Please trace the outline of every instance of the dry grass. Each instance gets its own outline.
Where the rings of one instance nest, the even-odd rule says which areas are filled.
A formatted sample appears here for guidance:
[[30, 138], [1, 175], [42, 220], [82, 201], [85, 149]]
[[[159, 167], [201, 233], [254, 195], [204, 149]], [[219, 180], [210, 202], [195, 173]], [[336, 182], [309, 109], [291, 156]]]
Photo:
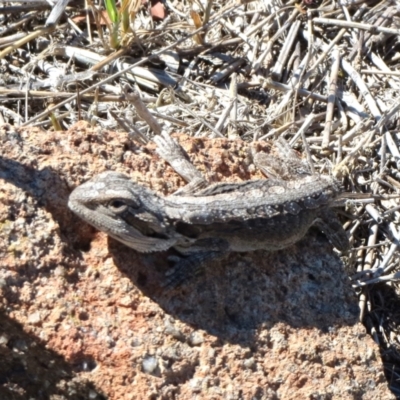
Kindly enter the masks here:
[[[72, 1], [60, 16], [43, 1], [4, 2], [0, 14], [0, 121], [18, 125], [39, 125], [46, 129], [66, 129], [81, 118], [104, 128], [129, 130], [135, 140], [146, 142], [159, 129], [199, 136], [238, 138], [245, 140], [273, 139], [283, 135], [294, 147], [310, 153], [316, 171], [336, 174], [356, 199], [350, 202], [342, 216], [354, 250], [345, 258], [349, 274], [360, 297], [361, 319], [380, 347], [391, 388], [400, 399], [400, 311], [399, 224], [400, 154], [399, 150], [400, 70], [400, 12], [396, 0], [295, 1], [273, 0], [241, 2], [216, 0], [207, 2], [174, 0], [165, 0], [165, 16], [160, 3], [124, 2], [125, 10], [130, 11], [130, 29], [114, 31], [113, 44], [110, 40], [111, 27], [103, 6], [88, 0], [84, 9], [81, 2]], [[138, 97], [143, 101], [142, 108], [154, 117], [151, 129], [144, 121], [138, 105]]]

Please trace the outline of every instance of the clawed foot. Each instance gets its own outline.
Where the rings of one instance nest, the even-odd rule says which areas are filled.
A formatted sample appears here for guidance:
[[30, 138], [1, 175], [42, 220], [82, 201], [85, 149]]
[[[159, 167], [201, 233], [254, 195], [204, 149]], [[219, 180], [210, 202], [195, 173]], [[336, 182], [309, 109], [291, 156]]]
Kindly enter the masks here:
[[176, 264], [171, 269], [167, 271], [165, 280], [162, 284], [162, 287], [169, 288], [175, 288], [180, 285], [185, 283], [194, 277], [201, 275], [208, 266], [208, 265], [225, 257], [226, 253], [225, 252], [211, 251], [200, 251], [192, 254], [186, 257], [171, 256], [167, 258]]
[[181, 284], [186, 282], [193, 277], [200, 275], [203, 269], [201, 261], [197, 257], [190, 256], [186, 258], [176, 256], [172, 256], [168, 257], [168, 260], [176, 264], [165, 273], [166, 280], [162, 283], [162, 287], [167, 288], [175, 288]]

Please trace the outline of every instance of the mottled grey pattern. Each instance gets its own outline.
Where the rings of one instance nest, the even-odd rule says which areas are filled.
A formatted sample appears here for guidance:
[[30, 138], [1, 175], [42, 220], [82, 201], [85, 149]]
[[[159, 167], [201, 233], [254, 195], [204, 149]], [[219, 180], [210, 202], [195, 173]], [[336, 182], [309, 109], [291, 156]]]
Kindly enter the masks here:
[[188, 182], [187, 186], [168, 196], [161, 196], [149, 189], [134, 182], [127, 176], [114, 172], [104, 172], [78, 187], [71, 193], [68, 206], [85, 221], [130, 247], [140, 252], [154, 252], [167, 250], [172, 247], [184, 256], [177, 263], [166, 280], [166, 285], [174, 286], [197, 273], [208, 264], [223, 258], [231, 251], [242, 252], [258, 250], [278, 250], [289, 246], [303, 238], [311, 226], [316, 226], [322, 230], [338, 250], [347, 251], [349, 244], [346, 234], [331, 209], [340, 197], [341, 189], [337, 181], [330, 176], [311, 174], [309, 168], [284, 141], [278, 141], [276, 145], [283, 157], [274, 157], [263, 152], [253, 155], [254, 163], [271, 178], [237, 183], [225, 183], [209, 184], [201, 174], [186, 157], [181, 146], [166, 134], [155, 138], [159, 154]]

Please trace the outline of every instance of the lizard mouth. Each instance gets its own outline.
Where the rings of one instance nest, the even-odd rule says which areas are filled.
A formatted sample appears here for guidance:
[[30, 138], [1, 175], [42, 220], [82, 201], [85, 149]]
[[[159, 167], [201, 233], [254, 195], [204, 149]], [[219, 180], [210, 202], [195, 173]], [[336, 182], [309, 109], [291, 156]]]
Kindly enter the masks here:
[[97, 224], [93, 223], [94, 226], [100, 230], [104, 231], [113, 238], [123, 243], [127, 246], [143, 253], [154, 252], [167, 250], [175, 244], [176, 240], [174, 239], [169, 239], [165, 237], [156, 237], [155, 235], [145, 234], [135, 226], [130, 225], [122, 219], [114, 219], [112, 223], [108, 222], [101, 226]]
[[72, 211], [80, 217], [96, 228], [105, 233], [129, 247], [143, 253], [154, 252], [167, 250], [176, 243], [176, 239], [169, 239], [153, 230], [148, 225], [146, 228], [146, 222], [136, 218], [132, 214], [129, 218], [127, 212], [125, 218], [121, 215], [116, 216], [107, 212], [107, 208], [104, 208], [102, 213], [99, 213], [98, 207], [91, 207], [88, 203], [85, 208], [76, 205], [73, 195], [69, 200], [69, 206]]

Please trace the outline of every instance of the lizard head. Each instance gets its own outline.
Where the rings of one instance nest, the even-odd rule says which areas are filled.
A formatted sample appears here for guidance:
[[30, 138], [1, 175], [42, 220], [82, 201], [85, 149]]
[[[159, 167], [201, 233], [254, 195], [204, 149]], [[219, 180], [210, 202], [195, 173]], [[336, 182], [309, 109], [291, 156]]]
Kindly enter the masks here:
[[128, 246], [140, 252], [149, 252], [166, 250], [174, 245], [175, 239], [169, 238], [166, 232], [163, 211], [163, 199], [151, 190], [133, 182], [127, 175], [109, 171], [100, 174], [76, 188], [70, 195], [68, 205], [71, 210], [88, 223]]

